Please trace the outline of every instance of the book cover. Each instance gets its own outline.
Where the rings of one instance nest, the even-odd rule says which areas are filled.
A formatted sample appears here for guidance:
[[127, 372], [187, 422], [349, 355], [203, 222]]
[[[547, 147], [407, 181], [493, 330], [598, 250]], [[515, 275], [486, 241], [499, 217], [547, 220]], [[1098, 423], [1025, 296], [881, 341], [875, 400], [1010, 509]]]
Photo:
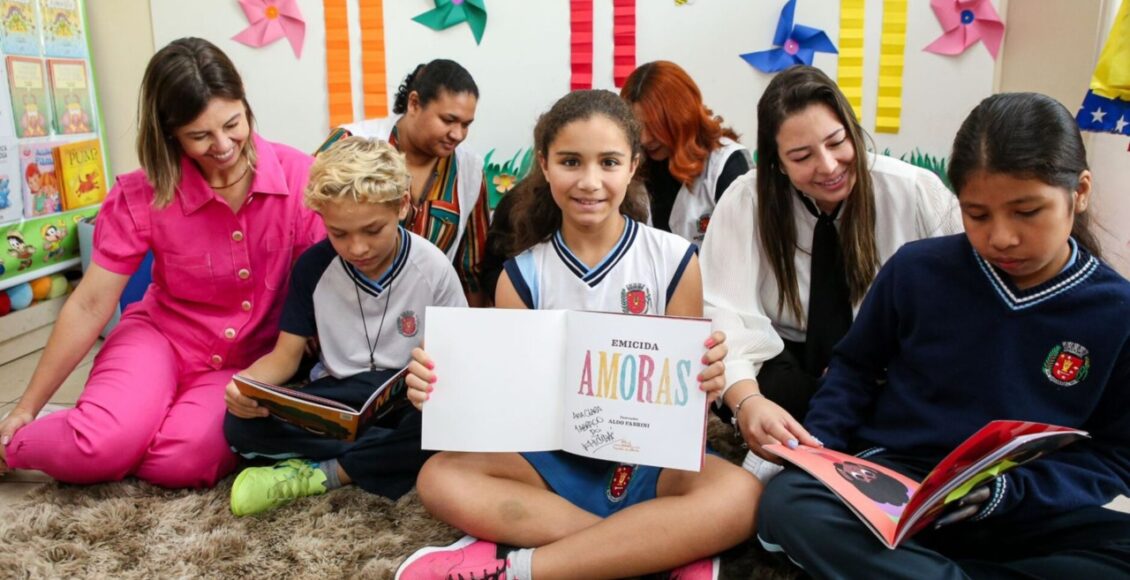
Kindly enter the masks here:
[[5, 54], [16, 55], [38, 56], [40, 52], [40, 33], [36, 13], [36, 6], [34, 0], [0, 0], [0, 46]]
[[18, 146], [15, 138], [0, 138], [0, 223], [15, 221], [23, 218], [23, 197], [21, 189], [20, 168], [18, 153]]
[[19, 146], [19, 160], [25, 217], [30, 218], [55, 213], [62, 210], [62, 206], [57, 174], [55, 169], [54, 150], [58, 143], [26, 143]]
[[16, 133], [19, 138], [48, 136], [48, 126], [49, 108], [42, 60], [37, 58], [11, 56], [7, 58], [7, 69]]
[[106, 195], [106, 181], [100, 143], [97, 139], [62, 144], [54, 149], [56, 171], [62, 196], [63, 209], [70, 210], [100, 203]]
[[832, 490], [888, 548], [894, 548], [935, 520], [948, 504], [959, 499], [975, 486], [1010, 469], [1038, 458], [1088, 435], [1085, 431], [1041, 423], [1003, 420], [993, 421], [972, 435], [941, 461], [920, 483], [890, 469], [863, 459], [831, 450], [804, 446], [792, 450], [780, 444], [766, 445], [765, 449], [806, 471]]
[[86, 62], [82, 60], [47, 59], [48, 76], [50, 80], [56, 132], [60, 134], [68, 134], [89, 133], [95, 130], [86, 66]]
[[556, 310], [477, 309], [428, 307], [425, 345], [444, 381], [423, 408], [423, 448], [460, 451], [510, 452], [558, 450], [609, 461], [699, 471], [703, 463], [706, 422], [706, 394], [697, 388], [697, 376], [703, 369], [704, 342], [710, 334], [710, 321], [699, 319]]
[[39, 10], [44, 46], [44, 54], [48, 56], [71, 57], [84, 57], [87, 53], [83, 23], [77, 0], [40, 0]]
[[255, 400], [270, 411], [271, 415], [317, 434], [344, 440], [353, 441], [364, 427], [381, 419], [394, 411], [410, 404], [407, 400], [405, 378], [408, 370], [403, 369], [377, 388], [365, 403], [358, 410], [339, 402], [306, 393], [301, 390], [267, 384], [239, 375], [233, 376], [233, 381], [243, 395]]

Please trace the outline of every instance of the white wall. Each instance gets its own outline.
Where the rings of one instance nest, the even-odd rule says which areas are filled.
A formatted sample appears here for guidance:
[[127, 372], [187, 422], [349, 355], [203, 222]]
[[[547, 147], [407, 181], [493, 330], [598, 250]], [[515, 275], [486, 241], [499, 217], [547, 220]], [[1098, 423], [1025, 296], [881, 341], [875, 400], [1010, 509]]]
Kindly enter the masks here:
[[[468, 144], [482, 152], [495, 147], [506, 157], [529, 144], [535, 117], [569, 89], [569, 3], [565, 0], [491, 0], [488, 4], [488, 23], [482, 44], [477, 46], [466, 24], [437, 32], [411, 21], [412, 17], [434, 7], [433, 0], [384, 1], [387, 60], [390, 96], [404, 75], [417, 64], [437, 57], [454, 58], [470, 69], [483, 96]], [[307, 22], [305, 51], [297, 61], [285, 40], [257, 50], [229, 40], [247, 25], [237, 3], [229, 0], [151, 1], [154, 46], [159, 47], [176, 38], [192, 34], [210, 39], [229, 53], [242, 72], [263, 134], [309, 151], [318, 145], [329, 129], [326, 105], [323, 3], [310, 0], [299, 2]], [[770, 47], [782, 1], [702, 0], [681, 7], [668, 0], [639, 0], [637, 4], [637, 63], [658, 59], [673, 59], [689, 71], [702, 88], [707, 103], [752, 144], [755, 134], [755, 103], [771, 77], [751, 68], [737, 55]], [[925, 0], [909, 2], [902, 132], [897, 135], [876, 135], [877, 146], [899, 154], [916, 147], [934, 155], [947, 156], [953, 133], [970, 108], [993, 91], [994, 62], [981, 45], [953, 59], [920, 50], [942, 32]], [[612, 90], [612, 0], [594, 1], [594, 85]], [[866, 31], [868, 57], [865, 69], [864, 123], [873, 126], [882, 2], [874, 0], [868, 3]], [[839, 0], [800, 0], [796, 22], [824, 29], [838, 44]], [[355, 91], [360, 93], [359, 31], [353, 31]], [[817, 54], [815, 63], [835, 78], [836, 55]], [[357, 0], [347, 0], [352, 15], [357, 14]]]

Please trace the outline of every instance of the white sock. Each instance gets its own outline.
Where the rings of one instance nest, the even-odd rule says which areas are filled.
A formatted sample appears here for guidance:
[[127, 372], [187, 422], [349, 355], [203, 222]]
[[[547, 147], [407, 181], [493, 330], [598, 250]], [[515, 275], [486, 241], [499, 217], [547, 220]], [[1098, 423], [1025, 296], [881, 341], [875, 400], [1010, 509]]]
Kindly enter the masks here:
[[783, 466], [765, 460], [750, 450], [743, 462], [742, 467], [757, 477], [763, 484], [767, 484], [772, 478], [783, 470]]
[[507, 555], [506, 562], [506, 571], [508, 580], [532, 580], [532, 556], [535, 549], [530, 548], [526, 549], [518, 549], [511, 552]]

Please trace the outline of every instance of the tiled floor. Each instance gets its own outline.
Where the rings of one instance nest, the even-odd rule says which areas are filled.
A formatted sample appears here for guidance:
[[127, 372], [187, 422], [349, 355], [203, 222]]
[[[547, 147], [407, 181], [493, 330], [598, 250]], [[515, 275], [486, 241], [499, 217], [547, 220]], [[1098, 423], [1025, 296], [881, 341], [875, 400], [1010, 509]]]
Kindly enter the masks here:
[[[14, 406], [29, 381], [43, 351], [37, 351], [0, 367], [0, 418], [6, 415]], [[90, 372], [93, 358], [101, 346], [100, 340], [60, 388], [43, 412], [47, 412], [73, 406]], [[0, 477], [0, 502], [9, 501], [22, 496], [50, 479], [38, 472], [16, 471]], [[1130, 513], [1130, 498], [1120, 497], [1107, 507]]]

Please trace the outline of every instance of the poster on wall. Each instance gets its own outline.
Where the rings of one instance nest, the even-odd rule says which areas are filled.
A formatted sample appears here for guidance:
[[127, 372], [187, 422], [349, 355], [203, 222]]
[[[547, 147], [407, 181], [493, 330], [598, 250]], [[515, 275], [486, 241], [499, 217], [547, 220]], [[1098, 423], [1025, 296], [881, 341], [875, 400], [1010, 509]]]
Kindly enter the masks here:
[[9, 56], [7, 60], [7, 69], [17, 136], [22, 138], [31, 137], [39, 137], [48, 135], [48, 121], [49, 109], [42, 60], [37, 58]]
[[0, 234], [5, 240], [5, 253], [0, 256], [0, 287], [6, 287], [5, 282], [22, 274], [46, 266], [56, 265], [63, 261], [77, 259], [79, 255], [78, 232], [78, 222], [97, 213], [98, 205], [73, 211], [20, 221], [0, 227]]
[[40, 0], [41, 27], [43, 38], [44, 55], [48, 56], [69, 57], [86, 57], [86, 42], [77, 0]]
[[40, 35], [36, 17], [36, 7], [33, 0], [0, 0], [0, 44], [0, 48], [6, 54], [36, 56], [40, 55]]

